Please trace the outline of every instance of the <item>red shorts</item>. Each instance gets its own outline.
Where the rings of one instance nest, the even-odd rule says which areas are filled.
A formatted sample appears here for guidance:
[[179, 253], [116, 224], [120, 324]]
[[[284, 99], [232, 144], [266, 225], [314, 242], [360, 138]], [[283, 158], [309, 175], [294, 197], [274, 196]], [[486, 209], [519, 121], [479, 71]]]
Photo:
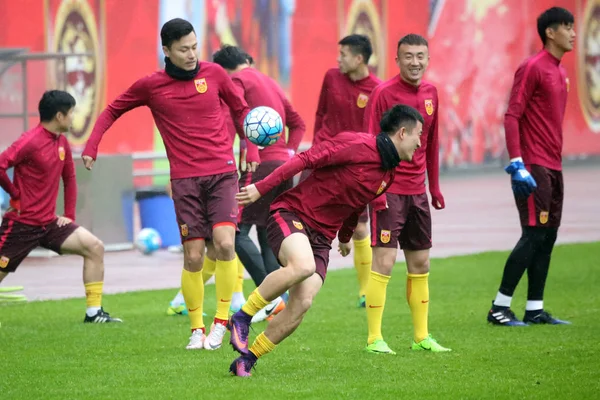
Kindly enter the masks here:
[[176, 179], [172, 180], [172, 192], [176, 215], [182, 241], [201, 238], [211, 240], [213, 228], [218, 225], [227, 224], [236, 227], [238, 215], [238, 206], [235, 197], [238, 190], [237, 171], [228, 173], [199, 177]]
[[401, 249], [412, 250], [424, 250], [432, 248], [431, 234], [432, 230], [430, 209], [427, 194], [413, 195], [400, 195], [387, 193], [385, 195], [387, 199], [388, 208], [375, 213], [371, 209], [371, 238], [373, 247], [396, 248], [399, 244]]
[[61, 246], [65, 241], [79, 226], [74, 223], [59, 227], [55, 221], [45, 226], [34, 226], [7, 219], [3, 219], [0, 228], [0, 271], [8, 273], [14, 272], [31, 251], [40, 246], [55, 252], [61, 255]]
[[[270, 206], [275, 198], [285, 191], [293, 187], [293, 179], [284, 182], [254, 203], [246, 206], [239, 206], [239, 210], [238, 223], [243, 224], [254, 225], [261, 227], [266, 227], [268, 218], [270, 214]], [[285, 161], [275, 161], [266, 161], [260, 164], [258, 168], [255, 172], [242, 172], [240, 179], [240, 187], [244, 187], [262, 180], [272, 173], [277, 168], [285, 163]]]
[[267, 226], [268, 240], [270, 246], [278, 259], [283, 240], [294, 233], [301, 233], [307, 236], [311, 245], [312, 250], [316, 266], [316, 272], [324, 281], [326, 277], [331, 247], [331, 241], [322, 234], [309, 228], [303, 221], [292, 212], [284, 209], [279, 209], [272, 212], [269, 217]]
[[537, 184], [537, 189], [527, 199], [515, 198], [516, 205], [519, 213], [520, 221], [522, 226], [530, 226], [558, 228], [561, 223], [564, 196], [564, 192], [562, 171], [553, 170], [537, 165], [528, 165], [527, 168]]

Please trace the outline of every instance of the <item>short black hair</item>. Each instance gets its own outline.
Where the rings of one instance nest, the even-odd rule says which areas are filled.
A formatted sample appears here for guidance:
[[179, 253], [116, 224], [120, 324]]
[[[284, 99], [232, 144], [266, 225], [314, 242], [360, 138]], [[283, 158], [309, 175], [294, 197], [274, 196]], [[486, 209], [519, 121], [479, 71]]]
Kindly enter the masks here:
[[51, 122], [59, 112], [65, 115], [76, 105], [76, 101], [72, 95], [67, 92], [60, 90], [52, 90], [44, 92], [39, 102], [38, 107], [41, 122]]
[[568, 25], [574, 23], [574, 18], [573, 14], [569, 11], [563, 8], [559, 7], [553, 7], [543, 12], [538, 18], [537, 21], [537, 28], [539, 36], [542, 41], [543, 45], [545, 45], [547, 40], [546, 31], [547, 28], [551, 28], [555, 30], [561, 25]]
[[168, 21], [162, 26], [161, 31], [161, 41], [163, 46], [170, 48], [173, 43], [174, 42], [179, 40], [183, 37], [195, 31], [192, 25], [189, 21], [180, 18], [176, 18]]
[[367, 36], [363, 35], [356, 34], [352, 34], [341, 39], [338, 44], [342, 46], [348, 46], [354, 55], [362, 55], [365, 64], [367, 64], [373, 52], [372, 45], [370, 40]]
[[422, 36], [417, 34], [411, 33], [404, 36], [398, 41], [397, 47], [397, 51], [398, 53], [399, 49], [402, 44], [416, 46], [423, 45], [427, 47], [428, 47], [428, 41]]
[[225, 45], [213, 54], [213, 62], [218, 64], [225, 69], [234, 70], [240, 65], [248, 63], [248, 55], [239, 48], [235, 46]]
[[418, 122], [424, 123], [424, 120], [419, 111], [412, 107], [403, 104], [399, 104], [394, 106], [385, 112], [380, 122], [380, 127], [381, 131], [391, 135], [402, 127], [409, 131], [411, 131]]
[[245, 52], [244, 53], [244, 54], [246, 58], [248, 63], [250, 64], [254, 64], [254, 60], [252, 56], [249, 54]]

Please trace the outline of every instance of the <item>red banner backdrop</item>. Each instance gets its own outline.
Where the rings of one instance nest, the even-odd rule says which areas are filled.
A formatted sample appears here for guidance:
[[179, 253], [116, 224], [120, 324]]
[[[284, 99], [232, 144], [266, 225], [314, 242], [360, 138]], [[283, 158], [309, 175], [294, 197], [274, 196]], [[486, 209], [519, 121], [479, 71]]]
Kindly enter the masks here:
[[[27, 48], [31, 51], [45, 51], [44, 14], [44, 8], [40, 6], [40, 0], [28, 0], [18, 1], [0, 0], [0, 48]], [[0, 61], [0, 70], [4, 71], [0, 76], [0, 114], [17, 114], [23, 111], [24, 90], [22, 84], [22, 71], [19, 63], [9, 67], [9, 63]], [[33, 62], [28, 64], [27, 69], [30, 85], [27, 94], [28, 102], [27, 106], [28, 110], [37, 112], [39, 98], [46, 86], [46, 68], [44, 62]], [[24, 127], [23, 118], [6, 118], [0, 117], [0, 149], [5, 148], [21, 134]], [[30, 126], [35, 126], [40, 118], [29, 118]]]
[[75, 56], [66, 58], [65, 62], [48, 62], [48, 87], [59, 88], [66, 90], [74, 96], [77, 102], [72, 129], [69, 134], [69, 140], [75, 152], [82, 148], [90, 134], [96, 119], [104, 104], [104, 83], [106, 79], [104, 30], [106, 26], [104, 22], [104, 9], [102, 0], [45, 0], [45, 23], [48, 52], [73, 54], [84, 53], [91, 54], [87, 56]]
[[[306, 143], [311, 141], [318, 94], [326, 69], [336, 66], [337, 43], [342, 36], [355, 32], [368, 34], [375, 44], [371, 67], [383, 80], [399, 73], [395, 61], [397, 41], [404, 34], [413, 32], [425, 35], [429, 39], [431, 58], [426, 78], [437, 85], [440, 95], [440, 139], [443, 164], [449, 167], [497, 162], [505, 153], [503, 118], [514, 72], [519, 63], [541, 47], [536, 30], [536, 17], [546, 8], [557, 5], [570, 9], [575, 14], [578, 39], [576, 50], [565, 55], [563, 62], [570, 78], [570, 93], [565, 123], [564, 153], [567, 158], [600, 154], [600, 0], [541, 0], [537, 1], [503, 0], [486, 1], [456, 0], [186, 0], [196, 9], [204, 10], [196, 28], [202, 41], [202, 57], [207, 60], [222, 42], [241, 46], [254, 57], [259, 69], [279, 80], [307, 124]], [[96, 113], [135, 80], [156, 69], [158, 53], [159, 8], [173, 7], [184, 0], [45, 0], [42, 9], [37, 0], [0, 0], [0, 47], [27, 47], [32, 51], [91, 51], [95, 56], [67, 63], [67, 87], [78, 96], [82, 113], [71, 141], [77, 148], [83, 144]], [[153, 150], [153, 123], [148, 109], [133, 110], [117, 122], [102, 144], [101, 151], [108, 154]], [[61, 83], [57, 78], [61, 70], [41, 65], [29, 68], [29, 109], [35, 111], [40, 94], [45, 89]], [[0, 106], [3, 112], [20, 112], [20, 71], [14, 68], [0, 77]], [[0, 119], [3, 131], [0, 137], [0, 147], [20, 133], [22, 123]]]

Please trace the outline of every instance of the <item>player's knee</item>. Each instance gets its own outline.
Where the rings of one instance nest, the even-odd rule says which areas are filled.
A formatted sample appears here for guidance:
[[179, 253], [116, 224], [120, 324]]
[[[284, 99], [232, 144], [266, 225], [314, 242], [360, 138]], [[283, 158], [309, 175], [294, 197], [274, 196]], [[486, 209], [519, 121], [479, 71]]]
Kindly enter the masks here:
[[302, 316], [310, 309], [312, 305], [313, 299], [312, 297], [305, 297], [301, 299], [300, 298], [299, 306], [299, 310]]
[[203, 258], [203, 254], [200, 252], [195, 250], [193, 251], [188, 251], [184, 253], [184, 257], [185, 269], [189, 271], [196, 272], [202, 270]]
[[391, 275], [392, 270], [396, 260], [395, 252], [380, 251], [374, 250], [373, 255], [372, 270], [380, 274], [387, 275]]
[[215, 250], [219, 259], [230, 259], [234, 257], [235, 253], [235, 241], [233, 237], [224, 237], [218, 239], [214, 241]]
[[421, 258], [417, 259], [412, 262], [410, 262], [407, 266], [409, 272], [415, 274], [425, 274], [429, 272], [430, 268], [430, 261], [428, 257], [426, 258]]
[[302, 318], [307, 311], [312, 307], [313, 298], [309, 296], [305, 296], [297, 297], [292, 295], [289, 300], [288, 307], [293, 314], [295, 318]]
[[353, 235], [353, 239], [356, 240], [363, 240], [368, 237], [369, 233], [369, 231], [366, 223], [359, 223], [356, 228]]
[[85, 242], [84, 247], [84, 251], [87, 257], [92, 258], [98, 260], [103, 260], [105, 251], [105, 247], [103, 242], [98, 238], [94, 236]]
[[304, 258], [297, 260], [290, 260], [287, 267], [292, 269], [297, 277], [297, 281], [301, 281], [313, 275], [316, 271], [316, 265], [313, 258]]

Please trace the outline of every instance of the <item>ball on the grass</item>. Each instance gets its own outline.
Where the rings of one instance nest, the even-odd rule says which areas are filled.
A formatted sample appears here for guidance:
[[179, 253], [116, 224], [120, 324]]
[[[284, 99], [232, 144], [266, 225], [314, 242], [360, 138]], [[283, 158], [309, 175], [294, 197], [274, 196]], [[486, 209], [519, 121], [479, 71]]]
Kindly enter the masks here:
[[136, 238], [135, 245], [137, 249], [145, 255], [149, 255], [161, 248], [162, 242], [159, 232], [152, 228], [143, 228], [139, 233]]
[[260, 106], [253, 109], [249, 112], [244, 121], [244, 129], [246, 137], [254, 144], [264, 147], [269, 146], [277, 142], [281, 136], [283, 131], [283, 124], [281, 116], [272, 108], [264, 106]]

